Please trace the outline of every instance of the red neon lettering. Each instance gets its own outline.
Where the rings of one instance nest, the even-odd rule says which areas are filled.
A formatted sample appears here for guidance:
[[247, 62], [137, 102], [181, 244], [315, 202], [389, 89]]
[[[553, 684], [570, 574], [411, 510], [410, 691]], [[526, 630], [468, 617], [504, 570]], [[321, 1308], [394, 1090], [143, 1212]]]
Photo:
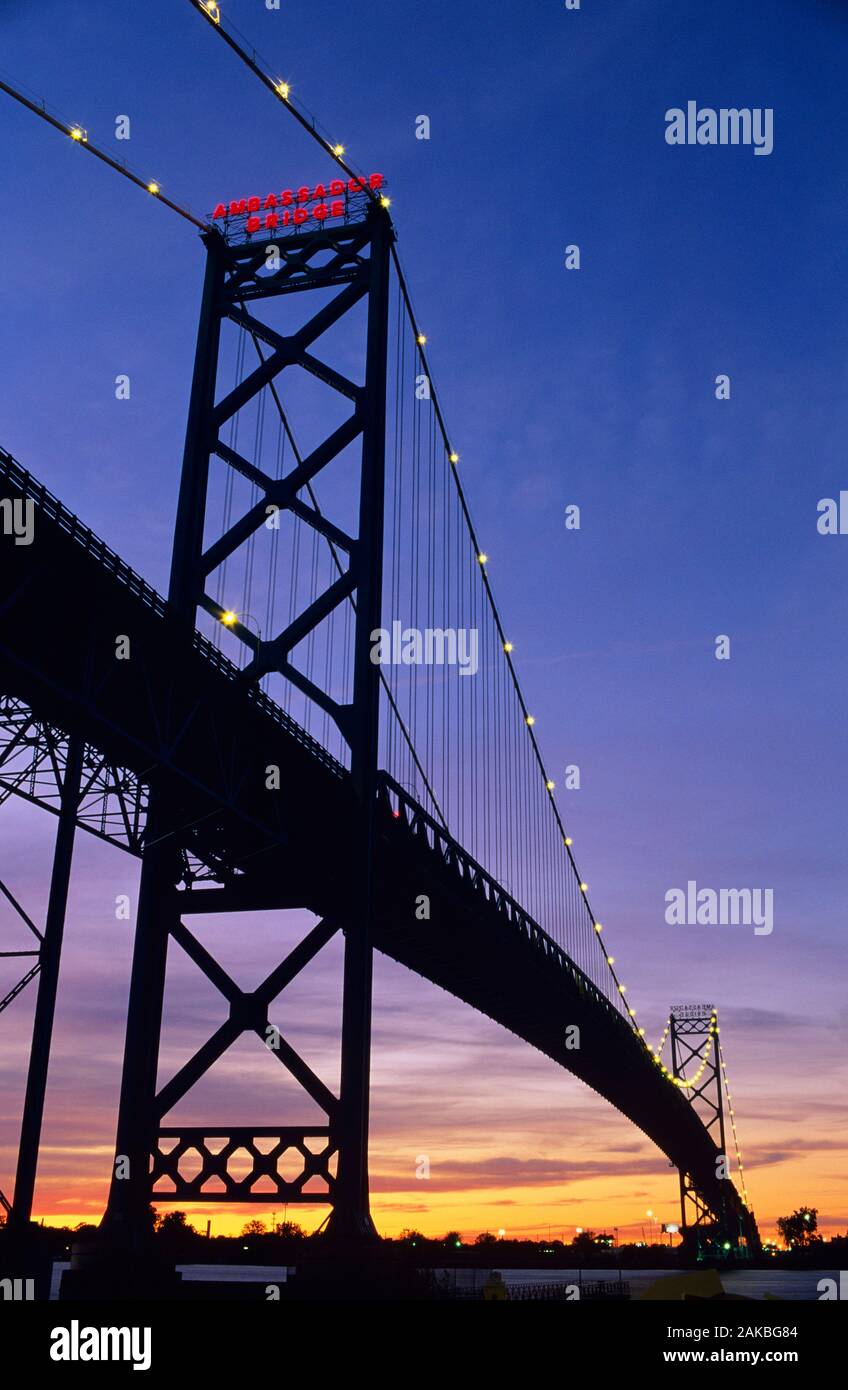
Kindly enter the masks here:
[[[218, 203], [212, 215], [212, 220], [237, 217], [249, 217], [248, 232], [258, 230], [260, 219], [255, 216], [261, 210], [269, 213], [278, 207], [284, 208], [317, 202], [318, 206], [309, 213], [301, 206], [295, 208], [293, 217], [288, 211], [283, 216], [281, 225], [301, 225], [310, 215], [320, 222], [328, 218], [339, 218], [346, 215], [346, 202], [342, 201], [347, 192], [355, 193], [366, 190], [377, 191], [383, 188], [386, 179], [382, 173], [373, 173], [368, 177], [352, 177], [348, 180], [334, 179], [327, 185], [320, 183], [313, 189], [304, 184], [295, 191], [291, 188], [283, 190], [278, 194], [270, 193], [263, 200], [257, 196]], [[280, 219], [270, 215], [265, 218], [264, 225], [270, 229], [278, 225]]]
[[254, 215], [249, 217], [248, 218], [246, 224], [246, 233], [253, 233], [259, 230], [261, 223], [261, 219]]
[[277, 227], [279, 220], [279, 215], [275, 212], [268, 212], [265, 217], [264, 225], [266, 229], [271, 229]]

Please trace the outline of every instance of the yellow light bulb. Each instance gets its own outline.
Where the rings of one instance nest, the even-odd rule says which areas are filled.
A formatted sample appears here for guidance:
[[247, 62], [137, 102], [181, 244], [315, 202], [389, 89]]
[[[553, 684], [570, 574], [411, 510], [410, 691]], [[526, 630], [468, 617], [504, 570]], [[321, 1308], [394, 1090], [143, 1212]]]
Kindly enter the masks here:
[[615, 960], [614, 956], [608, 955], [606, 958], [608, 965], [613, 965]]
[[623, 984], [620, 984], [618, 988], [619, 988], [619, 992], [623, 995], [626, 992], [627, 986]]
[[[565, 839], [565, 843], [567, 846], [571, 846], [573, 842], [572, 837], [566, 835]], [[597, 929], [600, 930], [600, 928]]]
[[503, 649], [505, 653], [510, 653], [513, 649], [513, 645], [509, 640], [504, 643]]
[[380, 205], [384, 208], [389, 208], [391, 204], [391, 200], [387, 196], [383, 195], [380, 199]]
[[535, 716], [527, 714], [526, 718], [526, 722], [529, 727], [535, 724]]
[[78, 127], [74, 127], [70, 132], [71, 138], [77, 141], [84, 141], [84, 133], [82, 129]]
[[281, 81], [278, 85], [276, 89], [278, 93], [284, 100], [288, 100], [290, 92], [289, 84]]
[[341, 157], [345, 152], [345, 147], [340, 144], [334, 145], [332, 150], [333, 154], [337, 157]]
[[601, 933], [603, 928], [601, 924], [597, 923], [595, 923], [595, 927], [594, 928], [597, 933]]
[[426, 344], [428, 338], [423, 333], [419, 333], [416, 340], [418, 344], [422, 346]]
[[[459, 456], [457, 452], [452, 452], [449, 456], [450, 462], [455, 465], [459, 462]], [[426, 342], [426, 339], [419, 339], [419, 342]], [[511, 650], [511, 643], [508, 648], [504, 648]]]
[[484, 553], [481, 552], [478, 556], [478, 561], [481, 565], [485, 565], [488, 560], [488, 556]]
[[220, 621], [227, 626], [232, 626], [237, 620], [237, 614], [231, 610], [225, 610], [220, 617]]
[[147, 186], [149, 192], [154, 195], [158, 194], [160, 190], [158, 183], [154, 182], [150, 182]]
[[551, 791], [555, 789], [555, 783], [551, 780], [546, 781], [546, 790]]
[[581, 882], [580, 887], [581, 892], [585, 892], [584, 893], [588, 891], [588, 886], [586, 883], [582, 883]]

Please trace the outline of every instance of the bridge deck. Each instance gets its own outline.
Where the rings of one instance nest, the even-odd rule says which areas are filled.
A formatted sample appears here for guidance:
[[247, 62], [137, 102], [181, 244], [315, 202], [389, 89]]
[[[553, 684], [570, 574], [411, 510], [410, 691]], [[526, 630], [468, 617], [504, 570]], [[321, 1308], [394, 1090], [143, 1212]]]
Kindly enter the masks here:
[[[344, 921], [348, 913], [350, 823], [356, 808], [348, 773], [275, 704], [240, 680], [238, 670], [197, 633], [189, 642], [162, 598], [7, 455], [0, 454], [2, 494], [34, 502], [35, 530], [32, 545], [19, 545], [7, 534], [0, 544], [0, 692], [24, 700], [41, 718], [84, 738], [143, 781], [167, 787], [175, 831], [200, 858], [215, 864], [225, 843], [232, 872], [226, 878], [234, 906], [301, 907]], [[733, 1184], [716, 1179], [717, 1148], [685, 1097], [662, 1074], [625, 1016], [582, 973], [561, 949], [401, 787], [382, 779], [377, 870], [380, 909], [374, 937], [378, 949], [500, 1023], [586, 1082], [643, 1130], [676, 1165], [686, 1170], [714, 1212], [724, 1203], [749, 1221]], [[423, 892], [432, 900], [430, 921], [416, 920], [414, 899]], [[281, 792], [266, 789], [267, 766], [281, 769]], [[130, 637], [130, 660], [115, 659], [116, 636]], [[566, 1027], [580, 1027], [580, 1048], [566, 1047]]]

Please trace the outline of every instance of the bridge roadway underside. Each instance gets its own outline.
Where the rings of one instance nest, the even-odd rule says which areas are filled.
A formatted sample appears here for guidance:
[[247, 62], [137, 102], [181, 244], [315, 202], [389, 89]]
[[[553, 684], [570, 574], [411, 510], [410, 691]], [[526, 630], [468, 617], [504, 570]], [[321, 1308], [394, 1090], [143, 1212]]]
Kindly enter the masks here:
[[[174, 839], [216, 866], [235, 907], [305, 907], [321, 916], [349, 920], [350, 847], [356, 806], [348, 774], [270, 703], [263, 705], [208, 646], [193, 644], [171, 619], [164, 602], [128, 571], [121, 573], [90, 544], [38, 508], [33, 543], [18, 546], [9, 535], [0, 536], [0, 694], [25, 701], [39, 718], [83, 737], [103, 754], [164, 793]], [[709, 1208], [751, 1237], [751, 1222], [732, 1183], [716, 1178], [717, 1149], [688, 1101], [661, 1073], [625, 1018], [536, 926], [409, 800], [392, 800], [381, 796], [377, 869], [379, 911], [374, 940], [378, 949], [487, 1015], [582, 1079], [644, 1131], [677, 1167], [686, 1170]], [[422, 893], [430, 897], [430, 920], [417, 921], [414, 902]], [[281, 791], [266, 789], [267, 766], [280, 766]], [[116, 637], [130, 637], [130, 659], [116, 659]], [[566, 1048], [566, 1027], [580, 1028], [580, 1048]]]

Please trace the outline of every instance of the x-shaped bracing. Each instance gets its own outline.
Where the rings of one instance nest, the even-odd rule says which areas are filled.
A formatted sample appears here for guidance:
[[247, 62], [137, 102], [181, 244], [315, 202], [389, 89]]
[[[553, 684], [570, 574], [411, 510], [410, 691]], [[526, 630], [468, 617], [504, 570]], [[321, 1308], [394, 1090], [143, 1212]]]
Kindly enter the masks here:
[[[243, 991], [180, 920], [172, 926], [170, 933], [189, 957], [227, 1000], [230, 1006], [230, 1016], [156, 1095], [155, 1110], [160, 1120], [197, 1082], [238, 1038], [242, 1033], [252, 1030], [268, 1045], [268, 1006], [323, 948], [338, 930], [340, 923], [323, 918], [254, 991]], [[308, 1094], [326, 1112], [332, 1127], [339, 1101], [275, 1027], [274, 1046], [269, 1048]]]
[[[335, 720], [343, 736], [350, 741], [351, 707], [335, 700], [295, 667], [290, 659], [291, 651], [339, 606], [354, 595], [360, 580], [360, 550], [358, 541], [298, 497], [298, 493], [363, 432], [364, 389], [306, 350], [359, 301], [368, 291], [368, 265], [364, 262], [352, 281], [296, 333], [285, 337], [261, 322], [240, 305], [231, 303], [225, 313], [235, 324], [271, 349], [271, 354], [212, 410], [213, 439], [210, 450], [262, 491], [262, 496], [200, 557], [201, 583], [266, 522], [272, 508], [288, 511], [307, 524], [348, 557], [347, 569], [279, 634], [264, 640], [236, 619], [227, 621], [230, 629], [254, 654], [241, 674], [245, 681], [256, 681], [269, 672], [278, 671]], [[218, 437], [223, 425], [288, 366], [299, 366], [354, 403], [351, 415], [281, 479], [274, 479]], [[225, 613], [223, 607], [203, 591], [199, 605], [219, 621]]]

